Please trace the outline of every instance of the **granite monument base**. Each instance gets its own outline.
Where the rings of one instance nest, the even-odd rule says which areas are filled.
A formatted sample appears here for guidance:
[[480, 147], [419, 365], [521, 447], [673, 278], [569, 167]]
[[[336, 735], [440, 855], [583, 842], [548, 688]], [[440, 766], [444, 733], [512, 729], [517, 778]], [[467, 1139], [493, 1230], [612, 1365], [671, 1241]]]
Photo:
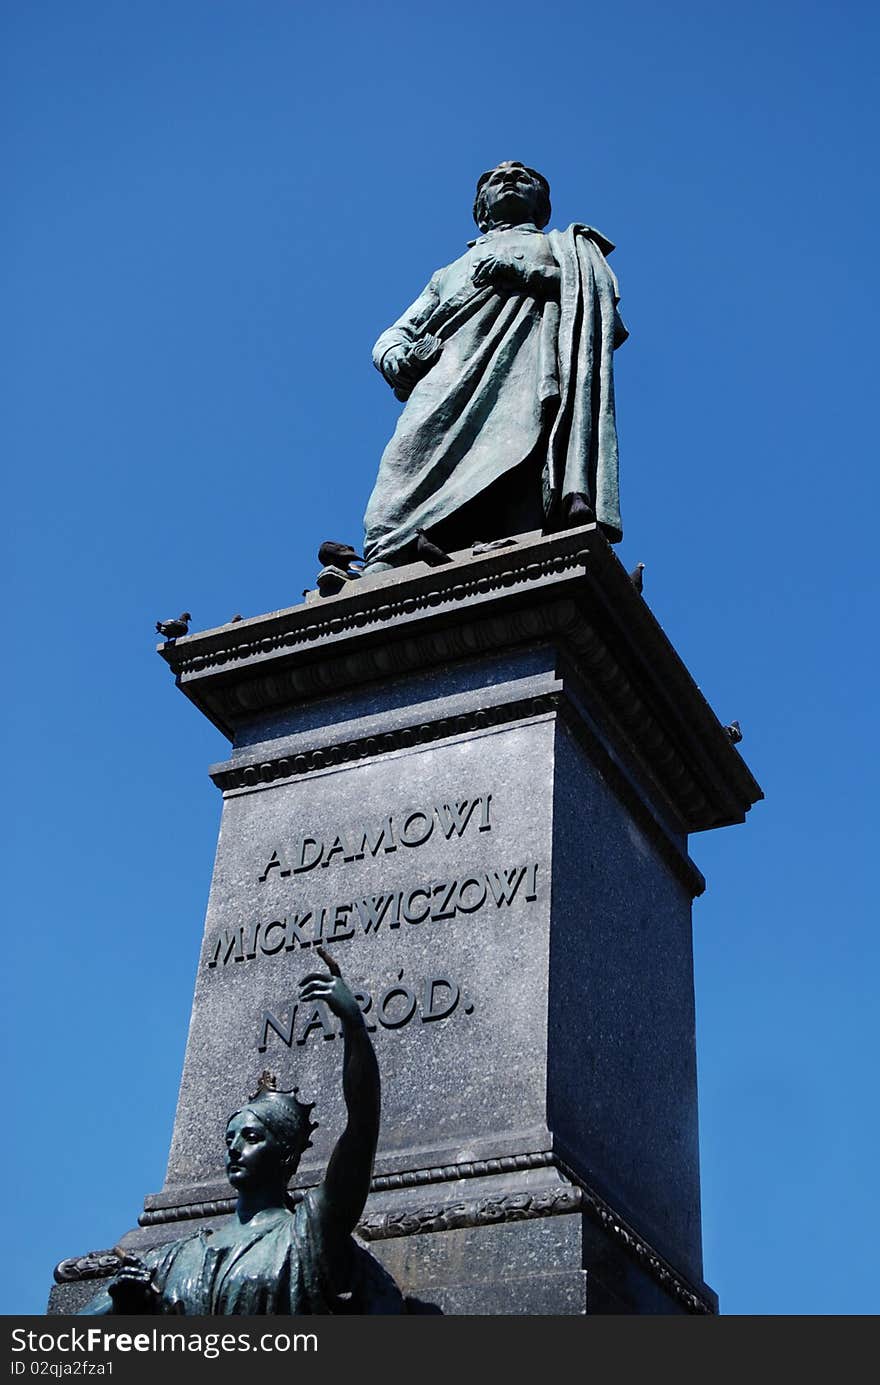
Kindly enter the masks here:
[[[702, 1278], [690, 903], [704, 883], [687, 852], [688, 833], [741, 821], [761, 790], [596, 526], [552, 536], [524, 535], [513, 546], [432, 569], [421, 565], [353, 582], [339, 594], [161, 646], [182, 690], [232, 742], [231, 758], [210, 771], [225, 800], [166, 1184], [146, 1201], [139, 1227], [120, 1242], [129, 1251], [189, 1234], [233, 1209], [222, 1171], [222, 1131], [265, 1067], [316, 1105], [320, 1128], [295, 1181], [300, 1189], [318, 1181], [343, 1123], [337, 1027], [323, 1007], [297, 1004], [297, 982], [316, 965], [315, 944], [332, 950], [357, 996], [374, 1041], [382, 1077], [383, 1117], [373, 1188], [359, 1231], [419, 1310], [458, 1313], [713, 1312], [717, 1305]], [[113, 1262], [86, 1258], [60, 1266], [50, 1311], [66, 1311]]]

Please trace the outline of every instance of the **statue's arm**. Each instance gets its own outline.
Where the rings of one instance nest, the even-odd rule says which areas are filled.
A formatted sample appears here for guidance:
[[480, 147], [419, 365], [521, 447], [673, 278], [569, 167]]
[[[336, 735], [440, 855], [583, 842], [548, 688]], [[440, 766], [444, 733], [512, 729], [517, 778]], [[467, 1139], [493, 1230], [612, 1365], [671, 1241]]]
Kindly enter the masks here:
[[148, 1253], [145, 1259], [128, 1255], [122, 1267], [104, 1289], [100, 1291], [78, 1311], [78, 1315], [137, 1315], [158, 1313], [159, 1294], [152, 1280], [156, 1265], [156, 1254]]
[[374, 346], [372, 355], [375, 366], [384, 374], [383, 363], [389, 351], [396, 347], [412, 346], [424, 332], [425, 325], [439, 302], [439, 271], [432, 278], [418, 297], [392, 325], [381, 334]]
[[399, 398], [406, 399], [413, 388], [439, 358], [442, 348], [438, 339], [425, 331], [426, 325], [440, 300], [438, 282], [441, 271], [438, 271], [415, 301], [390, 328], [381, 334], [373, 349], [373, 363]]
[[534, 296], [558, 301], [560, 297], [561, 279], [561, 273], [557, 264], [552, 266], [542, 265], [535, 267], [527, 276], [526, 281], [527, 291]]
[[472, 272], [473, 283], [477, 289], [490, 286], [498, 290], [529, 295], [536, 298], [558, 301], [560, 297], [561, 273], [557, 263], [528, 265], [517, 253], [508, 249], [489, 252], [477, 261]]
[[380, 1108], [380, 1078], [375, 1053], [357, 1001], [341, 976], [312, 973], [302, 983], [301, 998], [306, 1001], [322, 999], [341, 1021], [344, 1047], [342, 1083], [347, 1115], [347, 1123], [331, 1155], [324, 1178], [314, 1197], [325, 1233], [341, 1236], [350, 1234], [358, 1222], [368, 1196], [379, 1130]]

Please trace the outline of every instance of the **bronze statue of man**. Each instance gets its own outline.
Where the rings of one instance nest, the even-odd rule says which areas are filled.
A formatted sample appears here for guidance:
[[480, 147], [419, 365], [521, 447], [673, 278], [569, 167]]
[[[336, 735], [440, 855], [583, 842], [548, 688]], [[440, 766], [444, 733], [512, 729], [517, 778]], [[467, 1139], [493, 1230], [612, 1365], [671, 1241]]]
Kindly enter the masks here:
[[481, 233], [463, 256], [436, 272], [417, 300], [375, 343], [373, 362], [406, 406], [383, 456], [365, 516], [365, 571], [379, 571], [411, 560], [420, 530], [446, 551], [536, 528], [551, 531], [597, 520], [612, 543], [621, 538], [612, 353], [628, 336], [617, 310], [618, 287], [606, 258], [614, 246], [594, 228], [578, 224], [544, 234], [551, 212], [548, 181], [519, 162], [506, 162], [480, 177], [473, 214]]
[[301, 1001], [322, 1001], [341, 1020], [344, 1040], [343, 1084], [348, 1120], [331, 1156], [322, 1182], [293, 1207], [286, 1191], [312, 1133], [311, 1106], [300, 1102], [294, 1092], [277, 1091], [269, 1074], [264, 1074], [259, 1091], [227, 1121], [225, 1170], [238, 1195], [236, 1211], [223, 1225], [159, 1246], [140, 1257], [128, 1256], [108, 1286], [80, 1311], [85, 1314], [183, 1314], [188, 1316], [272, 1314], [401, 1313], [405, 1303], [392, 1278], [351, 1235], [368, 1195], [379, 1127], [380, 1087], [375, 1055], [357, 1002], [333, 961], [324, 954], [332, 974], [310, 973], [301, 983]]

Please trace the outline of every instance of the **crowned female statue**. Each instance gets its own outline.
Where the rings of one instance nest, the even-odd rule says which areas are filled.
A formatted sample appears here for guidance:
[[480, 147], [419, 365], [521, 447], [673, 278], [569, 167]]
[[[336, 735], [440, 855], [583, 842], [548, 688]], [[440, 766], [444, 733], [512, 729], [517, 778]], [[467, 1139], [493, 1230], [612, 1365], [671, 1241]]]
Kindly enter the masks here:
[[139, 1257], [127, 1256], [116, 1276], [81, 1312], [85, 1314], [184, 1314], [189, 1316], [274, 1314], [401, 1313], [405, 1303], [391, 1276], [351, 1235], [366, 1203], [379, 1128], [380, 1084], [375, 1055], [359, 1006], [332, 959], [322, 952], [330, 973], [312, 972], [301, 981], [301, 1001], [323, 1001], [341, 1021], [344, 1041], [343, 1088], [348, 1120], [328, 1163], [323, 1181], [293, 1206], [286, 1191], [316, 1125], [310, 1120], [313, 1106], [300, 1102], [295, 1091], [278, 1091], [271, 1075], [264, 1072], [258, 1092], [230, 1117], [226, 1129], [226, 1172], [238, 1195], [236, 1211], [224, 1224], [160, 1246]]

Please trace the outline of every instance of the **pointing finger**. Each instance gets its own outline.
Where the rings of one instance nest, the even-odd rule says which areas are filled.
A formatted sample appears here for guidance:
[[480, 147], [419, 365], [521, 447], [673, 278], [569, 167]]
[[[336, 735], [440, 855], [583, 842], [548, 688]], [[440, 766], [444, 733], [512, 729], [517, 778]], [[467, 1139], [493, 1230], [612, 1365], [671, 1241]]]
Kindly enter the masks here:
[[315, 950], [317, 954], [325, 964], [330, 972], [335, 977], [341, 977], [341, 971], [339, 966], [334, 957], [321, 945], [316, 945]]

